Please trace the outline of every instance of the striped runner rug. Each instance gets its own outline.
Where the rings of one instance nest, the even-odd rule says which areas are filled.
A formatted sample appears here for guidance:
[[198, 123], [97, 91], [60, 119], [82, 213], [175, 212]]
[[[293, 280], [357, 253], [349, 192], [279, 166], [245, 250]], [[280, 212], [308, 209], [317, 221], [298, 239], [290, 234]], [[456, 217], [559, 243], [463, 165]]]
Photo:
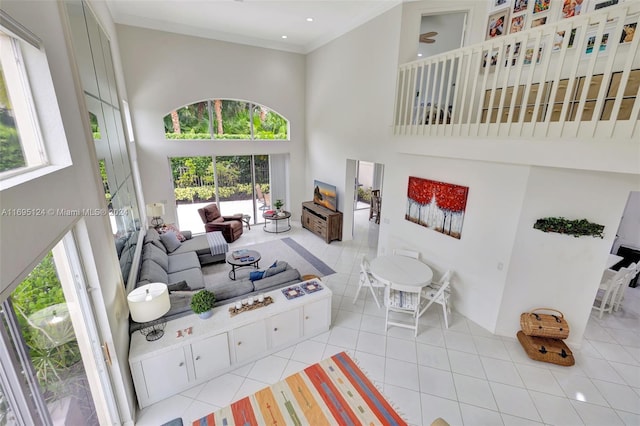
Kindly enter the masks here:
[[290, 425], [300, 426], [367, 425], [408, 425], [349, 356], [345, 352], [341, 352], [283, 380], [193, 422], [193, 426], [219, 426]]

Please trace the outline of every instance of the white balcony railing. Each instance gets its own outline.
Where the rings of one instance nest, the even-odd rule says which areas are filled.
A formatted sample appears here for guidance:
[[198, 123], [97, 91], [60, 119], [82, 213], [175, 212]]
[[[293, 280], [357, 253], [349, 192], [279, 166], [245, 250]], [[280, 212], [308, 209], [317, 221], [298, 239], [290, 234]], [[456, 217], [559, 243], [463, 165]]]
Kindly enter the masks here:
[[638, 141], [640, 104], [637, 100], [640, 90], [640, 33], [633, 38], [632, 31], [622, 32], [637, 27], [640, 14], [640, 2], [633, 1], [584, 15], [509, 35], [400, 66], [398, 76], [394, 117], [394, 135], [418, 135], [475, 137], [568, 138], [600, 138]]

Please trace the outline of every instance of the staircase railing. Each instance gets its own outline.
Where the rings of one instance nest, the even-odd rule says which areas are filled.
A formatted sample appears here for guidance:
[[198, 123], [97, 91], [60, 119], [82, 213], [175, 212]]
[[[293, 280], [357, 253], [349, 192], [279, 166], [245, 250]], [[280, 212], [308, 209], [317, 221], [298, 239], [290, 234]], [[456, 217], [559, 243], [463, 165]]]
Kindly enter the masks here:
[[637, 99], [640, 92], [640, 34], [633, 36], [640, 17], [640, 2], [627, 2], [617, 6], [508, 35], [400, 66], [398, 76], [394, 117], [394, 135], [441, 135], [478, 137], [563, 138], [607, 138], [638, 141], [640, 103]]

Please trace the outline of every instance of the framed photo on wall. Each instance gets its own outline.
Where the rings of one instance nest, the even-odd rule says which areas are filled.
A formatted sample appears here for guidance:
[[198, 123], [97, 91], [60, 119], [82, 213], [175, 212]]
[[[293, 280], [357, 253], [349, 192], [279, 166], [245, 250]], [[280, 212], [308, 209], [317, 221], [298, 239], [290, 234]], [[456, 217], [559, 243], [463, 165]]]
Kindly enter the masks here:
[[508, 23], [509, 13], [509, 8], [506, 8], [489, 15], [487, 28], [486, 33], [486, 40], [487, 40], [506, 34], [507, 27]]
[[513, 8], [513, 13], [515, 14], [526, 11], [528, 6], [528, 0], [515, 0]]
[[521, 31], [524, 29], [526, 20], [526, 14], [520, 14], [522, 15], [515, 16], [511, 18], [511, 23], [509, 31], [510, 34]]
[[550, 0], [534, 0], [534, 4], [533, 11], [534, 14], [545, 12], [549, 10], [550, 4]]
[[634, 40], [633, 39], [636, 31], [637, 26], [637, 22], [633, 23], [629, 23], [624, 25], [622, 31], [622, 33], [620, 39], [620, 43], [629, 43]]
[[592, 0], [592, 6], [591, 11], [595, 11], [604, 8], [616, 5], [620, 3], [620, 0]]
[[560, 19], [564, 19], [569, 18], [580, 15], [582, 12], [586, 12], [587, 4], [588, 0], [563, 0], [563, 3], [560, 15]]
[[492, 0], [492, 8], [494, 9], [498, 9], [506, 6], [509, 5], [510, 1], [511, 0]]
[[532, 20], [531, 24], [531, 28], [536, 28], [534, 27], [540, 26], [546, 24], [547, 20], [547, 17], [545, 16], [540, 18]]

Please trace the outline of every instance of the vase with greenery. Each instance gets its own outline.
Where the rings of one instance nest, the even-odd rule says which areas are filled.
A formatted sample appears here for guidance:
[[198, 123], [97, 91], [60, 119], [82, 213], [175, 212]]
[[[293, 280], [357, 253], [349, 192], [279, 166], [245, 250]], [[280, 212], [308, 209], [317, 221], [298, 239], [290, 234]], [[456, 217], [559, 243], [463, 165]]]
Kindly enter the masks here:
[[274, 205], [278, 213], [281, 211], [284, 204], [282, 200], [281, 199], [277, 199], [274, 203]]
[[193, 294], [190, 305], [193, 312], [197, 314], [204, 319], [211, 317], [213, 313], [212, 309], [216, 300], [214, 294], [210, 291], [205, 289]]

